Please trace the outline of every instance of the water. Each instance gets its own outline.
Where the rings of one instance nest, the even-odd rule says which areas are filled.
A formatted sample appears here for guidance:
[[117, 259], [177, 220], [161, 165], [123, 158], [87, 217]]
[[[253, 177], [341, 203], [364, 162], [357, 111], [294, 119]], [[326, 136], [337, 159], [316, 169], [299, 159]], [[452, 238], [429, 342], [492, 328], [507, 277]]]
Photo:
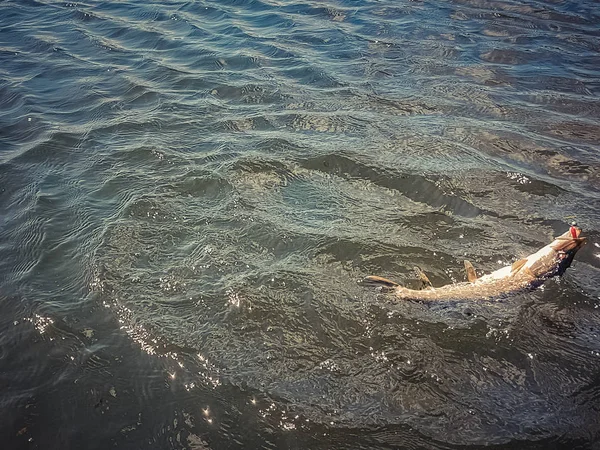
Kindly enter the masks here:
[[[0, 2], [0, 443], [8, 449], [462, 448], [591, 448], [599, 443], [600, 343], [600, 238], [600, 8], [597, 2], [480, 0], [279, 2], [254, 0], [82, 3], [25, 0]], [[419, 265], [436, 285], [463, 280], [462, 259], [469, 258], [480, 272], [492, 271], [543, 246], [575, 218], [590, 240], [563, 278], [549, 281], [542, 289], [498, 301], [391, 304], [380, 292], [357, 282], [373, 273], [414, 286], [413, 266]]]

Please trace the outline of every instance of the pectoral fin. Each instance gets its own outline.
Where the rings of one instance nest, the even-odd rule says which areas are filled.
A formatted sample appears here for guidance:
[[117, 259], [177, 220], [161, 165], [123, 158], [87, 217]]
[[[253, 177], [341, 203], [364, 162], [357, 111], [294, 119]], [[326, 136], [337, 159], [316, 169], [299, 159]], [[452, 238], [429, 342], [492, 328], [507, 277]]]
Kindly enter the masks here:
[[477, 276], [475, 270], [473, 266], [468, 260], [464, 260], [464, 265], [468, 281], [472, 283], [476, 281], [477, 280]]
[[433, 287], [431, 282], [424, 272], [418, 267], [415, 266], [414, 269], [417, 276], [422, 285], [421, 289], [432, 289]]
[[511, 272], [515, 272], [519, 270], [524, 266], [528, 259], [524, 258], [513, 263], [511, 267]]

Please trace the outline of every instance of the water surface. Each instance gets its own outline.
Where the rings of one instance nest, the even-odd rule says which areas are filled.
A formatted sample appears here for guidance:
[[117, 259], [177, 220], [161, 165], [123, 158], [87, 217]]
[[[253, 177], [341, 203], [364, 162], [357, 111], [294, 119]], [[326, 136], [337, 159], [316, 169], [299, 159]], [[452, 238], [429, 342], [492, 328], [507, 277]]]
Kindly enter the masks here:
[[[419, 2], [382, 0], [283, 2], [273, 0], [73, 2], [10, 0], [0, 2], [0, 438], [4, 448], [76, 449], [421, 448], [592, 448], [599, 440], [600, 334], [600, 212], [600, 8], [596, 2], [463, 0]], [[590, 240], [564, 278], [548, 281], [543, 288], [497, 301], [394, 304], [378, 291], [357, 282], [375, 273], [414, 287], [413, 267], [419, 265], [436, 285], [463, 280], [462, 261], [467, 257], [481, 273], [494, 270], [542, 247], [576, 219]]]

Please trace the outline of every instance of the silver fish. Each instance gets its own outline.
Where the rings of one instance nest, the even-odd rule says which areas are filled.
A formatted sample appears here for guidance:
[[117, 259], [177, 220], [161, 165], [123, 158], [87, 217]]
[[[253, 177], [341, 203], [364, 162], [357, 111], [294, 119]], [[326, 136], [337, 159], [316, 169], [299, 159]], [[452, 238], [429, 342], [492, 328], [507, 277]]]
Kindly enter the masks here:
[[538, 287], [549, 278], [563, 274], [571, 264], [575, 255], [585, 242], [586, 237], [580, 237], [581, 229], [573, 225], [569, 230], [538, 251], [509, 265], [477, 279], [473, 266], [465, 260], [465, 267], [469, 282], [449, 284], [438, 288], [433, 288], [426, 275], [418, 270], [419, 277], [424, 284], [430, 286], [421, 290], [408, 289], [394, 282], [378, 276], [372, 276], [366, 277], [365, 282], [380, 284], [391, 288], [396, 299], [433, 301], [440, 300], [472, 300], [502, 296], [509, 293]]

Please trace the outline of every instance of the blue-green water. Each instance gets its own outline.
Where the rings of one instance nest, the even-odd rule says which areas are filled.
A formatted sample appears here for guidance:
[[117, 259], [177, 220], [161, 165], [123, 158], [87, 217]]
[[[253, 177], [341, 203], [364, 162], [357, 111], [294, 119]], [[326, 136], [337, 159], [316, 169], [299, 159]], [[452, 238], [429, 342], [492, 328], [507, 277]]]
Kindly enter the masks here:
[[[598, 2], [509, 0], [284, 2], [278, 1], [47, 2], [0, 1], [0, 445], [7, 449], [188, 449], [591, 448], [599, 444], [600, 353], [600, 153], [600, 7]], [[366, 275], [382, 275], [411, 286], [418, 264], [436, 285], [463, 280], [462, 261], [468, 257], [480, 272], [495, 270], [545, 245], [575, 218], [590, 240], [564, 277], [548, 281], [542, 289], [497, 301], [392, 304], [378, 292], [357, 282]]]

